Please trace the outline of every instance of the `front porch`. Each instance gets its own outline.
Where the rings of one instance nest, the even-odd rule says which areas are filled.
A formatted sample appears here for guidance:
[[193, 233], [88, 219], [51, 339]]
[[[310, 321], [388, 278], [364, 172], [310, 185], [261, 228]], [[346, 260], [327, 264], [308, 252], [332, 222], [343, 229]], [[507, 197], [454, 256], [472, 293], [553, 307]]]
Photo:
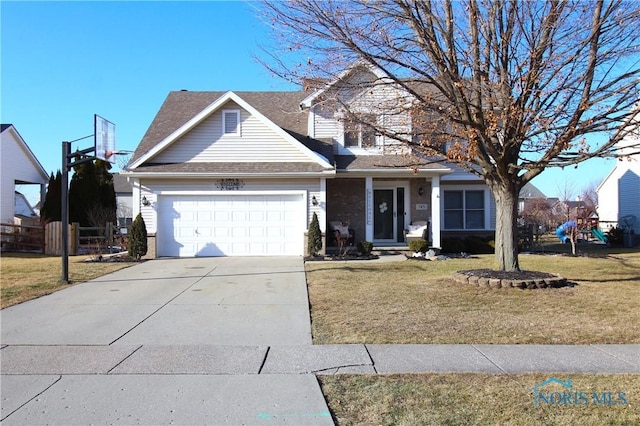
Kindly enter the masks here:
[[427, 237], [433, 247], [440, 247], [441, 242], [440, 227], [440, 176], [429, 176], [425, 177], [391, 178], [356, 177], [352, 178], [337, 178], [326, 181], [326, 220], [325, 227], [327, 235], [327, 254], [338, 247], [332, 234], [338, 223], [347, 226], [353, 232], [352, 243], [355, 247], [359, 241], [368, 241], [381, 248], [394, 247], [408, 250], [405, 234], [411, 225], [417, 222], [429, 224]]

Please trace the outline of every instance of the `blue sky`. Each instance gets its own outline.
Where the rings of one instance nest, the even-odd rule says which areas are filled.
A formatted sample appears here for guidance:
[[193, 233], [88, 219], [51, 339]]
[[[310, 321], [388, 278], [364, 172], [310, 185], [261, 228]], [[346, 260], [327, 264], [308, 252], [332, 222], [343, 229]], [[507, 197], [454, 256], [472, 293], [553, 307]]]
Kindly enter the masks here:
[[[256, 16], [248, 3], [211, 1], [191, 2], [116, 1], [108, 2], [0, 1], [1, 30], [0, 121], [14, 124], [48, 173], [61, 168], [61, 142], [93, 134], [93, 115], [98, 114], [116, 124], [117, 149], [134, 150], [170, 90], [296, 90], [294, 86], [274, 76], [254, 59], [269, 36], [268, 28]], [[576, 169], [548, 170], [532, 182], [548, 196], [558, 196], [566, 181], [576, 191], [594, 182], [600, 182], [614, 166], [613, 160], [590, 160]], [[38, 201], [35, 186], [20, 186], [20, 190], [33, 202]], [[73, 149], [91, 147], [91, 138], [74, 144]]]

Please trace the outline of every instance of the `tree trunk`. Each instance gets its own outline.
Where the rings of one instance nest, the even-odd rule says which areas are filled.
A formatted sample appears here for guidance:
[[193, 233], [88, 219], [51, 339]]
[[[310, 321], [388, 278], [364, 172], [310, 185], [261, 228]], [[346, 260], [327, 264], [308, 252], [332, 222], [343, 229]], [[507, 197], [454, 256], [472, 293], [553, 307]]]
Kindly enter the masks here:
[[512, 184], [504, 185], [500, 183], [495, 183], [490, 186], [496, 202], [496, 223], [495, 252], [498, 269], [502, 271], [520, 271], [518, 257], [518, 228], [517, 224], [518, 212], [518, 200], [519, 190], [516, 184]]

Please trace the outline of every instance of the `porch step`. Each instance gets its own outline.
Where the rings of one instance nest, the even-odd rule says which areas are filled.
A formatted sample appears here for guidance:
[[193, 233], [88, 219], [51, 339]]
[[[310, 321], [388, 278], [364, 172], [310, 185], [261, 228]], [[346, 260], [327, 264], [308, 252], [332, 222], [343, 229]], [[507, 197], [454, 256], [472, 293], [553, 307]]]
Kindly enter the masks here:
[[371, 253], [379, 256], [403, 254], [409, 251], [408, 245], [394, 245], [392, 246], [374, 246]]

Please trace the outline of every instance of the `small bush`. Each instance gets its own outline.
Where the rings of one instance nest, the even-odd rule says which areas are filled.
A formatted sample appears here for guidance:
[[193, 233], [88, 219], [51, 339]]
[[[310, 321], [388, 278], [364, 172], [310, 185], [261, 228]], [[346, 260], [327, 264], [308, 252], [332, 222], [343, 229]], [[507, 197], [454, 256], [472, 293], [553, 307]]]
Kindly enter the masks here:
[[373, 248], [373, 243], [371, 242], [365, 241], [362, 241], [358, 242], [357, 247], [358, 252], [364, 255], [366, 255], [370, 254]]
[[606, 235], [607, 235], [607, 241], [610, 245], [615, 246], [622, 246], [624, 243], [624, 230], [618, 227], [616, 227], [609, 229], [609, 230]]
[[309, 226], [308, 235], [308, 241], [307, 250], [310, 256], [316, 257], [322, 248], [322, 235], [317, 215], [314, 211], [311, 222]]
[[138, 260], [147, 253], [147, 234], [146, 225], [140, 213], [139, 213], [133, 222], [128, 232], [128, 254], [132, 257]]
[[410, 250], [415, 253], [420, 252], [425, 253], [429, 248], [429, 246], [428, 241], [422, 239], [418, 239], [416, 240], [411, 240], [408, 245]]

